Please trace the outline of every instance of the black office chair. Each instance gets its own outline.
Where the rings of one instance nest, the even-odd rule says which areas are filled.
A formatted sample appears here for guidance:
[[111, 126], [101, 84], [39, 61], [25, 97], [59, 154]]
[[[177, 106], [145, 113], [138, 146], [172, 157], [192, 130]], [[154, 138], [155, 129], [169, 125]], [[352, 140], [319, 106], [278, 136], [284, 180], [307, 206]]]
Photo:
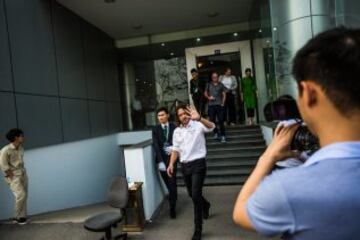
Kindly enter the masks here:
[[108, 204], [113, 207], [119, 209], [119, 212], [110, 212], [102, 213], [87, 219], [84, 224], [84, 228], [90, 231], [95, 232], [105, 232], [105, 236], [101, 239], [109, 240], [116, 239], [127, 239], [127, 233], [123, 233], [113, 238], [112, 233], [111, 227], [116, 227], [122, 221], [124, 212], [124, 208], [127, 206], [129, 194], [128, 191], [128, 184], [126, 178], [122, 177], [116, 177], [113, 181], [110, 187], [108, 194]]

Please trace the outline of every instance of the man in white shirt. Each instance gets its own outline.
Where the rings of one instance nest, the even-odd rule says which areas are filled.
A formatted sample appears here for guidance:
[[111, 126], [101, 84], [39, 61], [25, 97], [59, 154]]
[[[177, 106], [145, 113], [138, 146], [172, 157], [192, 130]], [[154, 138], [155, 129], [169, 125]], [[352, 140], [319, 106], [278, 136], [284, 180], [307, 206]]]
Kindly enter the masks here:
[[226, 90], [225, 114], [225, 121], [226, 121], [231, 125], [235, 125], [236, 121], [236, 115], [235, 98], [238, 85], [236, 77], [232, 75], [231, 68], [226, 68], [224, 73], [225, 74], [220, 76], [219, 81], [225, 86]]
[[174, 131], [172, 152], [169, 165], [167, 171], [169, 176], [174, 175], [175, 164], [177, 159], [180, 158], [182, 172], [189, 196], [192, 198], [194, 206], [194, 213], [195, 231], [192, 240], [201, 240], [203, 218], [207, 219], [209, 216], [210, 203], [203, 197], [202, 192], [203, 185], [206, 174], [206, 163], [205, 159], [207, 151], [206, 148], [205, 133], [213, 131], [215, 124], [200, 116], [194, 107], [189, 107], [185, 105], [181, 105], [176, 108], [176, 119], [180, 126]]

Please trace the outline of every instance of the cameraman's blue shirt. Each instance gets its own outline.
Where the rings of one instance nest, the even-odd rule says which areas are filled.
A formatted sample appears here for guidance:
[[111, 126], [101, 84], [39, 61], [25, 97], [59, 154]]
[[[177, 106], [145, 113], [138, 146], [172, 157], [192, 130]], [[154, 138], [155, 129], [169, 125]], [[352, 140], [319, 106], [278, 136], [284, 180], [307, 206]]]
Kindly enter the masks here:
[[289, 169], [277, 170], [263, 180], [247, 203], [247, 213], [255, 229], [262, 234], [266, 236], [284, 235], [285, 239], [308, 240], [360, 240], [360, 142], [344, 142], [330, 145], [319, 150], [302, 166]]

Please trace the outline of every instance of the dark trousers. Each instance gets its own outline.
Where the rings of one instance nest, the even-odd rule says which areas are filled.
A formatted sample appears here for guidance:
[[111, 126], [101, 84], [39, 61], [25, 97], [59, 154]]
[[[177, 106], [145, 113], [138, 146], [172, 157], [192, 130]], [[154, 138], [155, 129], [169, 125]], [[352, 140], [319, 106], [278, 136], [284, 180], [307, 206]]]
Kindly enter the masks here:
[[226, 94], [225, 111], [225, 121], [227, 121], [229, 123], [235, 123], [236, 121], [236, 112], [235, 101], [235, 97], [233, 93], [231, 92], [227, 92]]
[[208, 114], [210, 118], [210, 122], [211, 121], [216, 124], [216, 126], [214, 130], [215, 135], [216, 134], [219, 132], [218, 127], [220, 128], [220, 134], [221, 136], [225, 136], [224, 116], [224, 107], [223, 107], [220, 105], [212, 105], [214, 106], [209, 106], [208, 110]]
[[193, 97], [192, 97], [194, 105], [196, 109], [199, 113], [202, 117], [203, 116], [205, 112], [205, 108], [206, 102], [204, 97], [200, 95], [193, 95]]
[[[169, 194], [169, 199], [170, 209], [171, 209], [175, 210], [176, 206], [177, 196], [177, 182], [176, 180], [177, 168], [175, 164], [174, 168], [174, 172], [172, 176], [170, 178], [168, 175], [166, 171], [160, 171], [162, 178], [168, 190]], [[168, 167], [168, 164], [165, 165]]]
[[203, 212], [205, 208], [209, 205], [209, 202], [204, 198], [202, 194], [202, 190], [206, 174], [206, 164], [205, 159], [199, 159], [188, 163], [182, 164], [182, 171], [184, 179], [185, 184], [189, 195], [192, 199], [194, 206], [194, 218], [195, 226], [200, 226], [203, 222]]
[[247, 115], [249, 118], [253, 118], [255, 115], [255, 109], [253, 108], [247, 108]]

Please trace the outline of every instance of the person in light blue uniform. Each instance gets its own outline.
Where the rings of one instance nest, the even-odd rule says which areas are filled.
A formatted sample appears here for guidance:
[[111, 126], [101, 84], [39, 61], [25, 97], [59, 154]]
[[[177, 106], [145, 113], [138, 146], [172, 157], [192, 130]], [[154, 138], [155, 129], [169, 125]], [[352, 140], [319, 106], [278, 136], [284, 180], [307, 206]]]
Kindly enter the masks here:
[[290, 143], [298, 127], [297, 124], [289, 126], [280, 125], [275, 131], [273, 140], [259, 160], [253, 172], [243, 187], [236, 202], [233, 214], [234, 221], [245, 228], [256, 231], [267, 237], [280, 236], [284, 239], [299, 240], [360, 240], [360, 190], [359, 186], [360, 172], [360, 81], [356, 76], [360, 76], [360, 30], [341, 27], [322, 33], [309, 41], [295, 56], [293, 68], [294, 77], [298, 82], [299, 94], [297, 102], [302, 117], [310, 129], [319, 139], [321, 148], [302, 165], [294, 168], [272, 171], [273, 167], [277, 162], [290, 157], [296, 157], [297, 153], [290, 150]]

